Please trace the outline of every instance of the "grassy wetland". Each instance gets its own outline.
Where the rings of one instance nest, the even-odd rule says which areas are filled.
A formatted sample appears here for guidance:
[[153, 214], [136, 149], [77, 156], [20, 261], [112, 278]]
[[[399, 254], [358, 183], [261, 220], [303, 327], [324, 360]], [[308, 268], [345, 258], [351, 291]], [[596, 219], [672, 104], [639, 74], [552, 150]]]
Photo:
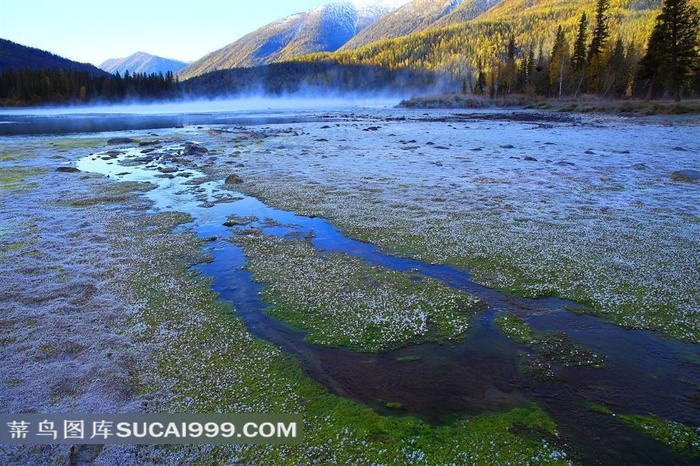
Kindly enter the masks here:
[[[245, 463], [250, 464], [563, 464], [614, 460], [618, 448], [636, 458], [692, 464], [697, 458], [700, 388], [697, 384], [700, 298], [698, 183], [672, 179], [677, 170], [700, 170], [695, 119], [669, 117], [629, 122], [617, 118], [523, 113], [385, 110], [371, 116], [346, 112], [316, 115], [309, 121], [246, 125], [237, 124], [66, 136], [4, 136], [1, 163], [3, 300], [1, 350], [7, 361], [0, 401], [5, 412], [255, 412], [304, 414], [305, 438], [302, 445], [188, 446], [0, 447], [9, 464], [45, 463], [69, 464], [77, 458], [105, 464]], [[267, 339], [264, 330], [252, 331], [242, 302], [227, 299], [225, 277], [209, 275], [207, 266], [240, 270], [261, 288], [250, 296], [284, 330]], [[349, 246], [325, 247], [341, 235], [376, 247], [381, 266]], [[444, 264], [472, 288], [439, 278]], [[402, 258], [437, 269], [434, 275], [403, 265]], [[317, 378], [324, 357], [341, 368]], [[595, 447], [582, 430], [612, 437]], [[505, 371], [479, 386], [481, 375], [503, 366]], [[354, 389], [362, 372], [373, 390]], [[227, 250], [244, 260], [226, 266]], [[442, 411], [427, 400], [450, 400]], [[114, 136], [128, 136], [132, 142], [107, 143]], [[639, 344], [639, 357], [627, 346]]]

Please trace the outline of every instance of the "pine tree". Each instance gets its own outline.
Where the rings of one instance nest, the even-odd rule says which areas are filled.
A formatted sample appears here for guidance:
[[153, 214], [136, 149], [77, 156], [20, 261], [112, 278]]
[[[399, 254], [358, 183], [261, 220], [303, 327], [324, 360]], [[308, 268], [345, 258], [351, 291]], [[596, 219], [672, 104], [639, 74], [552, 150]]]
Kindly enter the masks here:
[[605, 63], [603, 57], [603, 53], [607, 40], [609, 36], [607, 11], [609, 7], [609, 0], [597, 0], [595, 22], [591, 43], [589, 47], [587, 60], [589, 91], [595, 93], [599, 93], [601, 88], [603, 71], [605, 67]]
[[655, 84], [660, 82], [666, 85], [676, 101], [680, 101], [682, 90], [698, 67], [698, 59], [700, 15], [695, 7], [688, 4], [687, 0], [665, 0], [649, 40], [646, 53], [640, 63], [636, 81], [639, 85], [647, 87], [647, 98], [653, 97], [656, 91]]
[[572, 62], [573, 70], [576, 71], [582, 70], [585, 66], [586, 62], [586, 54], [588, 30], [587, 32], [588, 22], [586, 14], [584, 11], [579, 22], [577, 37], [574, 44], [574, 48], [572, 58]]
[[484, 95], [486, 89], [487, 83], [486, 77], [485, 73], [483, 69], [483, 63], [479, 59], [477, 67], [478, 68], [477, 75], [477, 79], [476, 84], [473, 92], [480, 95]]
[[606, 42], [609, 36], [607, 11], [609, 7], [609, 0], [597, 0], [596, 7], [595, 23], [592, 37], [588, 52], [588, 61], [590, 62], [595, 55], [601, 55], [603, 51]]
[[627, 89], [629, 78], [629, 67], [626, 58], [624, 45], [621, 39], [618, 38], [612, 50], [606, 65], [605, 74], [604, 96], [611, 94], [615, 98], [623, 97]]
[[517, 83], [517, 65], [515, 59], [516, 51], [515, 40], [513, 36], [510, 37], [507, 49], [507, 55], [504, 74], [505, 93], [507, 94], [511, 92]]

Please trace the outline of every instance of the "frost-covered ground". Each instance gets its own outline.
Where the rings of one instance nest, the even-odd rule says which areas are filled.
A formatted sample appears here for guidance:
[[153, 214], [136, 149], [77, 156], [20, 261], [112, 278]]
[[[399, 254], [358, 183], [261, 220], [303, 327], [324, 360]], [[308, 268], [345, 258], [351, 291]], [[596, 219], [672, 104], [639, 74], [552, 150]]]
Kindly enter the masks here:
[[[536, 405], [526, 405], [506, 412], [461, 419], [450, 425], [436, 426], [412, 417], [383, 417], [365, 406], [337, 397], [305, 376], [300, 365], [273, 345], [255, 338], [210, 288], [211, 282], [188, 267], [203, 259], [202, 241], [185, 229], [173, 229], [192, 218], [164, 205], [159, 213], [150, 209], [152, 203], [144, 194], [153, 186], [136, 182], [118, 183], [107, 177], [70, 170], [80, 158], [112, 149], [106, 142], [108, 135], [91, 137], [3, 137], [0, 155], [1, 282], [0, 337], [0, 410], [11, 413], [74, 412], [260, 412], [303, 413], [305, 421], [305, 440], [301, 446], [102, 446], [72, 448], [66, 445], [0, 446], [0, 464], [39, 464], [371, 464], [520, 463], [566, 464], [568, 460], [554, 422]], [[153, 139], [151, 135], [139, 133], [138, 138]]]
[[[337, 397], [306, 377], [298, 363], [274, 346], [253, 337], [210, 288], [211, 283], [187, 267], [202, 259], [201, 241], [185, 229], [172, 230], [190, 217], [177, 213], [177, 199], [152, 191], [158, 213], [150, 211], [144, 183], [113, 183], [150, 162], [116, 167], [111, 179], [83, 173], [56, 172], [93, 153], [110, 161], [108, 134], [89, 138], [3, 137], [0, 152], [2, 304], [0, 407], [4, 412], [149, 412], [299, 412], [305, 415], [306, 441], [300, 446], [112, 447], [71, 451], [68, 447], [0, 448], [0, 455], [7, 464], [68, 464], [96, 457], [95, 464], [182, 464], [186, 463], [307, 464], [349, 463], [376, 464], [568, 463], [567, 448], [551, 418], [534, 405], [434, 426], [413, 417], [382, 417], [365, 406]], [[539, 116], [490, 112], [479, 117], [445, 112], [390, 110], [383, 113], [332, 116], [322, 123], [288, 123], [268, 126], [195, 128], [129, 133], [147, 152], [156, 140], [185, 149], [184, 141], [197, 139], [209, 152], [194, 151], [186, 162], [218, 183], [233, 173], [233, 189], [259, 196], [273, 206], [331, 219], [349, 235], [372, 242], [393, 253], [470, 268], [479, 282], [515, 293], [537, 296], [555, 294], [591, 305], [591, 311], [628, 326], [657, 329], [680, 338], [698, 342], [700, 218], [698, 184], [671, 180], [673, 170], [700, 169], [698, 123], [681, 120], [632, 120]], [[203, 181], [170, 161], [156, 172], [160, 180], [192, 177], [187, 196], [206, 191]], [[346, 267], [349, 275], [367, 273], [368, 264], [329, 254], [325, 260]], [[287, 267], [286, 280], [268, 270], [264, 279], [270, 290], [292, 283], [293, 267]], [[291, 241], [274, 250], [284, 260], [309, 244]], [[310, 261], [300, 283], [316, 282], [322, 262]], [[382, 285], [399, 288], [405, 277], [389, 279], [381, 273]], [[335, 284], [340, 278], [329, 273], [319, 278]], [[221, 192], [211, 205], [230, 200]], [[274, 242], [274, 238], [262, 237], [245, 241]], [[300, 264], [311, 259], [304, 249]]]
[[684, 340], [700, 342], [700, 185], [671, 179], [673, 171], [700, 168], [700, 125], [693, 119], [631, 119], [550, 114], [493, 112], [474, 114], [394, 110], [382, 116], [346, 115], [342, 121], [261, 128], [244, 141], [220, 134], [214, 142], [240, 165], [219, 165], [218, 174], [236, 173], [244, 180], [239, 189], [283, 209], [328, 218], [350, 236], [372, 242], [393, 253], [471, 269], [477, 282], [527, 297], [555, 295], [590, 305], [590, 311], [627, 327], [655, 329]]

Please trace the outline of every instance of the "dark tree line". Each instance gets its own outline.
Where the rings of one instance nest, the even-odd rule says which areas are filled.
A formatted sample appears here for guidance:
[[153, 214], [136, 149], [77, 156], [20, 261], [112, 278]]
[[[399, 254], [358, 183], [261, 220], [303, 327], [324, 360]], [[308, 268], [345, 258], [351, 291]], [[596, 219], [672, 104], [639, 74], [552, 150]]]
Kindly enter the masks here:
[[[592, 29], [589, 29], [589, 20], [585, 12], [580, 18], [572, 46], [560, 25], [557, 29], [553, 47], [548, 56], [540, 48], [536, 59], [533, 46], [518, 49], [512, 38], [489, 71], [479, 67], [477, 81], [471, 86], [473, 93], [484, 94], [488, 91], [491, 96], [504, 95], [513, 92], [558, 97], [586, 93], [609, 98], [620, 98], [632, 96], [652, 98], [672, 97], [679, 102], [682, 95], [696, 97], [700, 96], [700, 13], [685, 0], [665, 0], [644, 54], [633, 46], [624, 44], [620, 37], [612, 41], [608, 23], [609, 0], [598, 0]], [[464, 92], [468, 87], [465, 82], [462, 87]]]
[[303, 62], [282, 62], [250, 68], [237, 68], [212, 72], [182, 82], [183, 91], [193, 97], [213, 97], [227, 95], [263, 94], [276, 96], [292, 94], [329, 94], [358, 92], [371, 93], [389, 92], [399, 89], [420, 91], [437, 85], [441, 77], [435, 73], [424, 71], [400, 70], [391, 70], [383, 67], [351, 64], [340, 64], [332, 60]]
[[26, 69], [22, 70], [8, 69], [0, 73], [0, 106], [19, 106], [53, 104], [66, 104], [96, 102], [110, 103], [134, 99], [152, 100], [174, 98], [179, 95], [179, 82], [170, 71], [166, 75], [158, 74], [130, 74], [126, 72], [124, 76], [92, 73], [85, 71], [58, 69]]

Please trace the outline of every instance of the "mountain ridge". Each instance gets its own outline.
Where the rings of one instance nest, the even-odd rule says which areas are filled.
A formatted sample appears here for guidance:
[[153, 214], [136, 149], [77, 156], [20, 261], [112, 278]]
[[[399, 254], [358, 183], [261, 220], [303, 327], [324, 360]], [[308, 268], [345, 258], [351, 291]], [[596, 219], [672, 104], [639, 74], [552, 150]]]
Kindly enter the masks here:
[[323, 52], [332, 52], [338, 49], [360, 31], [395, 7], [386, 2], [359, 6], [351, 2], [335, 2], [320, 5], [310, 10], [288, 16], [255, 30], [232, 43], [200, 58], [182, 70], [177, 74], [183, 79], [222, 69], [257, 66], [290, 59], [310, 53]]
[[28, 68], [36, 70], [45, 68], [52, 69], [64, 69], [89, 72], [91, 74], [102, 75], [107, 73], [91, 64], [77, 62], [41, 49], [30, 47], [0, 38], [0, 73], [8, 69], [23, 70]]
[[131, 74], [135, 73], [156, 74], [160, 73], [165, 75], [169, 72], [175, 73], [185, 67], [187, 63], [177, 60], [161, 57], [143, 52], [139, 51], [124, 58], [119, 58], [109, 59], [100, 64], [99, 68], [107, 72], [114, 74], [118, 72], [123, 75], [128, 70]]

